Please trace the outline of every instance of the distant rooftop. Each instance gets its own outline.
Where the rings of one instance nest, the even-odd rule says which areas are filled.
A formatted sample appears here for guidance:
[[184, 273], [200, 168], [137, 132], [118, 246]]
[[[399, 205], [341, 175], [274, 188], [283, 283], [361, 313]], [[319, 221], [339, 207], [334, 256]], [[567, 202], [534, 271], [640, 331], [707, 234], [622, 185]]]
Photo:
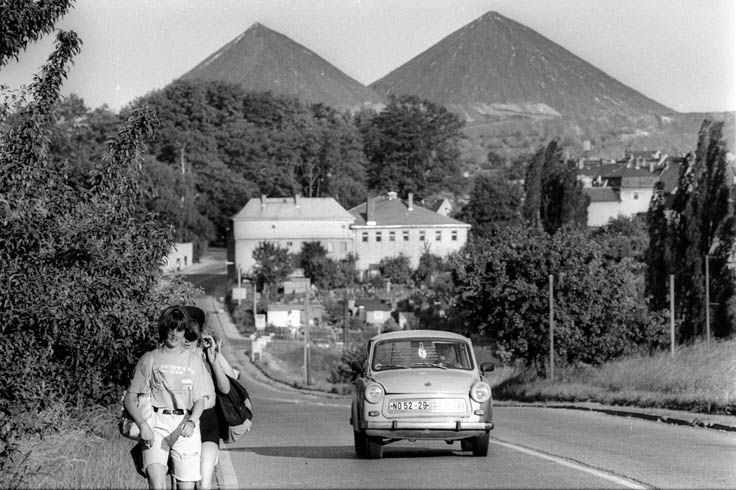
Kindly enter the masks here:
[[232, 219], [236, 221], [259, 220], [299, 220], [303, 219], [316, 220], [340, 220], [353, 221], [354, 217], [349, 213], [334, 199], [330, 197], [322, 198], [307, 198], [299, 196], [289, 197], [269, 197], [263, 196], [259, 198], [252, 198]]

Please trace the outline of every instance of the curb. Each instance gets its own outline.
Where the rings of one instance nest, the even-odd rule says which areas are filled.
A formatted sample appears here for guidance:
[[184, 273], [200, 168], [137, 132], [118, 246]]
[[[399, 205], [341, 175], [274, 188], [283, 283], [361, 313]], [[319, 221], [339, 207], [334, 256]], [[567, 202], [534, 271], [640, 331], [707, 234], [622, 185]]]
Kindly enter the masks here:
[[[556, 403], [525, 403], [506, 400], [494, 400], [494, 406], [513, 407], [529, 407], [559, 409], [566, 409], [597, 412], [615, 416], [635, 418], [674, 425], [687, 426], [732, 432], [736, 432], [736, 419], [730, 424], [706, 420], [710, 415], [686, 412], [674, 415], [655, 409], [639, 409], [631, 407], [617, 407], [592, 404], [588, 405], [580, 404], [571, 404], [562, 402]], [[731, 417], [723, 415], [718, 417]]]

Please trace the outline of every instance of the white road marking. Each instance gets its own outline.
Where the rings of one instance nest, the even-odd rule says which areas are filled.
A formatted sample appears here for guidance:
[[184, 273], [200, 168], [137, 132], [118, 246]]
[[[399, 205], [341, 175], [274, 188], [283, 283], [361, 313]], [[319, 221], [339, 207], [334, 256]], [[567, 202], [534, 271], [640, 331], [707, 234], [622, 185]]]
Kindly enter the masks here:
[[592, 468], [579, 463], [568, 460], [521, 446], [491, 438], [489, 442], [502, 446], [530, 455], [551, 461], [558, 464], [587, 473], [594, 476], [610, 481], [631, 489], [644, 490], [651, 488], [634, 481], [623, 478], [610, 473]]

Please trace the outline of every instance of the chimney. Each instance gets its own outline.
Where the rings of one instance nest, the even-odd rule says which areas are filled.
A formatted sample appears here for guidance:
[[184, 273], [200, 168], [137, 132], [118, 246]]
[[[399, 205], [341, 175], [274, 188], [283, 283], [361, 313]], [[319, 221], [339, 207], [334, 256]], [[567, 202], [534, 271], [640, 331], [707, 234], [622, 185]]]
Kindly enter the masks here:
[[412, 211], [413, 209], [413, 193], [409, 192], [411, 193], [408, 193], [408, 211]]
[[376, 225], [375, 216], [375, 201], [368, 197], [366, 203], [366, 224], [370, 226]]
[[261, 209], [264, 209], [266, 205], [266, 195], [264, 194], [262, 195], [261, 196]]

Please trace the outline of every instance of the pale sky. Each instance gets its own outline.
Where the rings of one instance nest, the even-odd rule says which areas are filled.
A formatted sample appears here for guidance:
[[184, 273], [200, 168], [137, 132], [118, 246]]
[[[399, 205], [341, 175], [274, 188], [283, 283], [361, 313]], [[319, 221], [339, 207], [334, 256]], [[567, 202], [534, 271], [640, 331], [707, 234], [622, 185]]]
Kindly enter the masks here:
[[[84, 43], [62, 92], [78, 94], [91, 109], [106, 104], [115, 110], [150, 91], [164, 87], [257, 22], [286, 36], [308, 48], [356, 80], [367, 86], [491, 9], [534, 30], [641, 93], [673, 109], [684, 112], [736, 111], [736, 0], [77, 0], [76, 6], [56, 27], [76, 30]], [[0, 70], [0, 83], [15, 87], [28, 82], [50, 53], [53, 36], [48, 36], [20, 54], [20, 63], [11, 63]]]

